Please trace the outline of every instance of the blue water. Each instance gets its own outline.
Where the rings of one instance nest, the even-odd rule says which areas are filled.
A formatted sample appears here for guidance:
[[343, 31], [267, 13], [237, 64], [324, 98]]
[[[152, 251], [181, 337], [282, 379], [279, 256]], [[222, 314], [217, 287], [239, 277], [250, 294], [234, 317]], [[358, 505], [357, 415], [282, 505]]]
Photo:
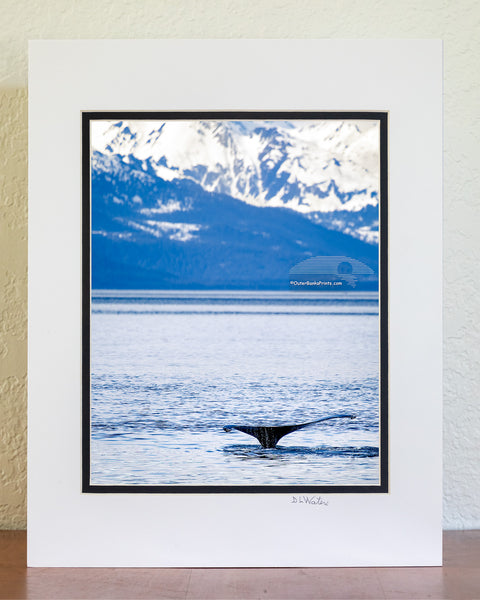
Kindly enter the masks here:
[[[98, 485], [374, 485], [379, 483], [379, 332], [378, 299], [375, 293], [293, 292], [96, 292], [91, 302], [91, 484]], [[337, 413], [355, 413], [358, 418], [331, 420], [295, 432], [281, 439], [276, 449], [263, 449], [256, 439], [238, 431], [224, 432], [224, 425], [276, 425], [306, 422]]]

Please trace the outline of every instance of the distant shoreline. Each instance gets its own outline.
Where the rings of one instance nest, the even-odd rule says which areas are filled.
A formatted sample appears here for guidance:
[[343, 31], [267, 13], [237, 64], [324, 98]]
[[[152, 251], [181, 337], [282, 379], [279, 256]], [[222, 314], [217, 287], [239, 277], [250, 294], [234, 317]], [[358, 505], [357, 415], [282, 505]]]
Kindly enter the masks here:
[[91, 301], [111, 299], [159, 299], [180, 298], [189, 299], [202, 298], [229, 299], [236, 298], [240, 299], [289, 300], [330, 300], [363, 301], [378, 302], [379, 296], [378, 291], [357, 291], [311, 290], [307, 291], [301, 290], [239, 290], [235, 289], [187, 290], [182, 289], [166, 290], [138, 290], [126, 289], [122, 290], [110, 289], [95, 289], [91, 291]]

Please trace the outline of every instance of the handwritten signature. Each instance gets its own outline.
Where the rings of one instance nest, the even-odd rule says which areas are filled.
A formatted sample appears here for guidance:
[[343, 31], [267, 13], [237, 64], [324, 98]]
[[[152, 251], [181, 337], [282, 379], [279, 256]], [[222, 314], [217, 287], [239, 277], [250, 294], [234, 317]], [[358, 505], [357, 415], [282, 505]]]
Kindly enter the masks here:
[[290, 503], [295, 504], [304, 504], [328, 506], [328, 501], [320, 496], [292, 496]]

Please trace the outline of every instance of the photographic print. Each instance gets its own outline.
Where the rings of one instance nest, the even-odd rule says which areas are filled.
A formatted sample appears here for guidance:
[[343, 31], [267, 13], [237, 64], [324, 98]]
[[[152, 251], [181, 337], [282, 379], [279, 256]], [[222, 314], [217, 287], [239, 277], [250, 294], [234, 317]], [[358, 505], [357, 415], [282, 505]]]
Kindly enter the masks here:
[[83, 492], [348, 492], [388, 492], [387, 169], [387, 113], [129, 113], [85, 112], [83, 118]]

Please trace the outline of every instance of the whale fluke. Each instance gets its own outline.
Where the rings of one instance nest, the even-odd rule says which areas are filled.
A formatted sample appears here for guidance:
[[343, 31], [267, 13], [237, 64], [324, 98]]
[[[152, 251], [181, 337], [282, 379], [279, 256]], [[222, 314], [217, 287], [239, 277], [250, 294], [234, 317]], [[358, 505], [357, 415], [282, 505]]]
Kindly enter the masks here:
[[332, 419], [341, 418], [348, 418], [352, 419], [356, 418], [356, 414], [337, 414], [309, 422], [300, 424], [277, 426], [252, 426], [234, 425], [224, 426], [223, 430], [227, 432], [234, 429], [250, 435], [254, 437], [259, 441], [263, 448], [275, 448], [279, 440], [283, 437], [295, 431], [314, 424]]

